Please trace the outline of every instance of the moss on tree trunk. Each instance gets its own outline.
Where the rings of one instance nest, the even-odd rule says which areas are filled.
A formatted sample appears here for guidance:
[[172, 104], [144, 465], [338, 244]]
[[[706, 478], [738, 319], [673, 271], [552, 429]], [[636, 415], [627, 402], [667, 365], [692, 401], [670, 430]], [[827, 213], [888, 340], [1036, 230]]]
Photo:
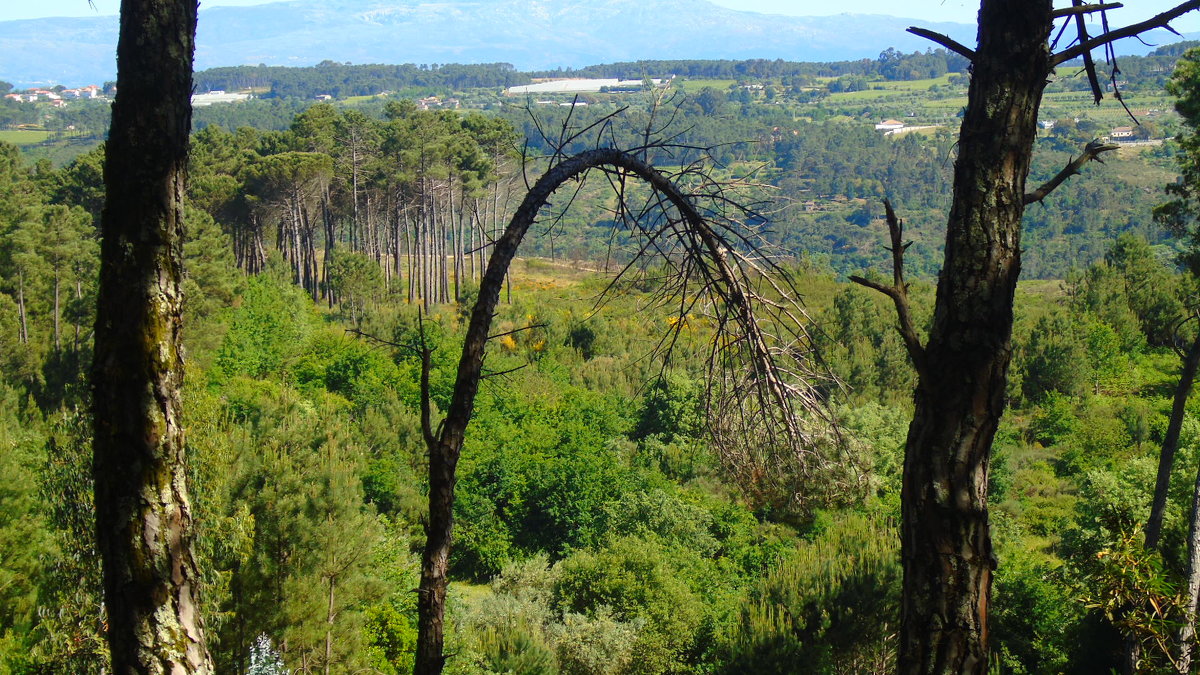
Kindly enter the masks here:
[[109, 643], [114, 673], [212, 673], [198, 600], [199, 575], [192, 551], [192, 514], [185, 481], [183, 430], [180, 426], [182, 268], [184, 184], [190, 126], [191, 75], [197, 4], [188, 0], [123, 0], [118, 51], [118, 89], [106, 153], [105, 176], [107, 195], [102, 217], [101, 273], [96, 324], [93, 388], [96, 532], [103, 565]]

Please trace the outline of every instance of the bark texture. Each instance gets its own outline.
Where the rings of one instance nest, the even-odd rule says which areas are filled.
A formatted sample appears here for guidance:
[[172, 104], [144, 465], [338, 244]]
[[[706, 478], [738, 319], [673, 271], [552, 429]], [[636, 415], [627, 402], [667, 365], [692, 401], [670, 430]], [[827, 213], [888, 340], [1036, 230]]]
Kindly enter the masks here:
[[[1198, 334], [1184, 357], [1179, 381], [1174, 396], [1173, 406], [1167, 432], [1163, 442], [1160, 457], [1159, 469], [1150, 518], [1146, 528], [1146, 549], [1155, 550], [1159, 540], [1174, 456], [1177, 451], [1182, 423], [1186, 413], [1186, 406], [1200, 362], [1200, 334]], [[1190, 671], [1193, 658], [1197, 607], [1200, 602], [1200, 471], [1194, 484], [1188, 543], [1188, 553], [1186, 579], [1184, 595], [1184, 617], [1177, 636], [1178, 658], [1175, 662], [1176, 672], [1187, 675]]]
[[197, 10], [196, 0], [122, 0], [118, 52], [118, 86], [105, 160], [106, 201], [102, 215], [101, 267], [93, 369], [94, 465], [97, 540], [103, 563], [104, 591], [113, 669], [118, 675], [145, 674], [187, 675], [213, 672], [199, 612], [199, 576], [192, 550], [192, 516], [185, 482], [183, 430], [179, 416], [183, 365], [180, 334], [184, 186], [191, 112], [192, 66]]
[[1193, 493], [1188, 544], [1187, 574], [1184, 595], [1184, 616], [1182, 624], [1179, 628], [1177, 638], [1179, 654], [1175, 662], [1176, 672], [1185, 675], [1191, 672], [1196, 632], [1196, 620], [1197, 608], [1200, 603], [1200, 471], [1198, 471]]
[[979, 46], [974, 54], [968, 106], [961, 128], [943, 270], [939, 279], [934, 319], [919, 378], [914, 417], [908, 434], [902, 493], [902, 553], [904, 573], [899, 668], [903, 674], [986, 673], [988, 668], [988, 612], [994, 563], [986, 499], [991, 443], [1003, 410], [1007, 372], [1010, 360], [1013, 298], [1020, 267], [1020, 235], [1027, 178], [1043, 86], [1051, 69], [1048, 45], [1052, 8], [1049, 0], [984, 0], [979, 17]]

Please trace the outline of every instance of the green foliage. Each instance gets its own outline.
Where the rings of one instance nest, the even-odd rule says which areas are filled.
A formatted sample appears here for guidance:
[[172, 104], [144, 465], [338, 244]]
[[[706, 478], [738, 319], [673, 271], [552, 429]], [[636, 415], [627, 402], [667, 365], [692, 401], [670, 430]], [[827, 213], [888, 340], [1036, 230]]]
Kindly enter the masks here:
[[311, 332], [311, 310], [302, 293], [293, 286], [274, 276], [260, 275], [248, 279], [239, 305], [235, 310], [215, 362], [215, 371], [227, 378], [238, 374], [259, 378], [279, 371], [290, 358], [297, 354]]
[[758, 672], [792, 672], [799, 662], [812, 672], [879, 672], [892, 660], [891, 646], [898, 623], [900, 569], [897, 542], [888, 523], [875, 517], [849, 514], [838, 517], [811, 542], [802, 542], [756, 585], [749, 599], [743, 603], [738, 628], [726, 638], [723, 672], [731, 673]]
[[1168, 666], [1176, 631], [1182, 616], [1183, 598], [1164, 572], [1160, 557], [1146, 551], [1140, 541], [1140, 536], [1120, 533], [1109, 546], [1095, 553], [1095, 563], [1082, 575], [1083, 601], [1088, 608], [1096, 610], [1126, 635], [1132, 635], [1143, 647], [1143, 666], [1147, 671]]
[[305, 354], [297, 359], [291, 369], [296, 382], [302, 389], [317, 387], [344, 397], [362, 408], [381, 405], [390, 397], [390, 393], [401, 387], [401, 380], [407, 375], [381, 351], [360, 340], [354, 340], [330, 328], [315, 333]]
[[185, 312], [191, 320], [186, 325], [191, 326], [192, 322], [207, 318], [217, 311], [232, 305], [239, 282], [230, 239], [207, 212], [189, 207], [185, 213], [187, 235], [184, 244], [185, 268], [186, 274], [183, 285], [185, 301]]
[[1073, 595], [1061, 568], [1018, 548], [1007, 554], [1002, 552], [993, 585], [993, 611], [990, 616], [993, 654], [1003, 672], [1018, 675], [1057, 672], [1065, 672], [1075, 650], [1081, 641], [1080, 628], [1085, 610]]
[[634, 492], [625, 494], [605, 507], [606, 530], [612, 535], [639, 537], [643, 539], [660, 541], [670, 546], [695, 552], [707, 558], [715, 554], [720, 544], [713, 535], [713, 516], [700, 505], [689, 503], [660, 489], [649, 492]]
[[29, 663], [29, 651], [37, 639], [32, 633], [39, 612], [38, 583], [56, 549], [55, 542], [40, 501], [38, 492], [39, 462], [44, 441], [37, 427], [32, 427], [18, 416], [22, 407], [16, 390], [0, 384], [0, 474], [6, 477], [0, 487], [0, 673], [21, 672]]
[[1024, 397], [1031, 401], [1041, 401], [1054, 392], [1068, 396], [1077, 396], [1087, 391], [1090, 364], [1088, 359], [1085, 345], [1077, 339], [1078, 325], [1070, 316], [1052, 315], [1041, 318], [1033, 331], [1026, 346], [1026, 373], [1023, 379]]
[[365, 629], [371, 667], [386, 675], [404, 675], [412, 671], [417, 637], [417, 630], [414, 618], [415, 612], [415, 601], [408, 607], [399, 606], [399, 603], [391, 602], [369, 606], [365, 611], [366, 624]]
[[392, 521], [374, 553], [374, 559], [378, 567], [375, 573], [380, 583], [375, 596], [366, 602], [363, 611], [365, 622], [363, 630], [367, 661], [372, 668], [386, 675], [405, 675], [412, 671], [417, 637], [416, 596], [411, 591], [419, 582], [419, 560], [408, 550], [407, 541], [397, 521]]
[[[908, 399], [915, 384], [915, 372], [909, 363], [905, 349], [895, 329], [894, 309], [874, 293], [854, 285], [847, 285], [835, 294], [831, 308], [821, 315], [823, 332], [822, 350], [833, 371], [850, 389], [849, 399], [858, 402], [875, 401], [895, 403]], [[914, 297], [920, 298], [924, 290], [914, 287]]]
[[638, 473], [621, 460], [617, 446], [609, 442], [628, 428], [612, 401], [568, 386], [553, 385], [538, 376], [509, 391], [510, 395], [481, 398], [459, 472], [460, 497], [456, 504], [457, 538], [455, 569], [490, 575], [498, 572], [503, 563], [518, 550], [564, 555], [569, 550], [594, 544], [602, 538], [605, 505], [643, 483]]
[[337, 299], [343, 311], [347, 312], [352, 323], [357, 324], [366, 308], [374, 304], [382, 296], [384, 289], [383, 275], [378, 264], [361, 253], [338, 248], [333, 250], [327, 264], [329, 289]]
[[555, 600], [566, 613], [589, 614], [601, 607], [609, 607], [615, 620], [642, 623], [633, 651], [640, 672], [663, 673], [678, 670], [702, 647], [696, 641], [707, 611], [697, 588], [689, 586], [689, 576], [683, 572], [691, 564], [682, 553], [673, 555], [659, 543], [637, 537], [620, 537], [599, 550], [578, 552], [560, 563], [559, 580], [555, 587]]
[[703, 415], [701, 408], [701, 383], [677, 375], [670, 375], [654, 382], [644, 397], [637, 421], [631, 436], [635, 440], [642, 440], [652, 435], [668, 443], [680, 438], [696, 438], [702, 433]]
[[1192, 49], [1182, 54], [1165, 88], [1176, 99], [1175, 107], [1188, 130], [1176, 137], [1181, 151], [1175, 156], [1180, 175], [1176, 183], [1166, 186], [1167, 193], [1173, 198], [1154, 209], [1154, 219], [1170, 229], [1175, 236], [1185, 238], [1188, 245], [1187, 253], [1183, 257], [1183, 261], [1195, 276], [1200, 270], [1200, 238], [1200, 228], [1196, 228], [1198, 211], [1196, 190], [1200, 183], [1200, 134], [1196, 133], [1200, 124], [1200, 60], [1200, 52]]
[[1072, 438], [1081, 429], [1081, 422], [1075, 413], [1075, 401], [1070, 397], [1055, 390], [1045, 395], [1043, 403], [1035, 409], [1029, 428], [1029, 432], [1033, 440], [1044, 445], [1056, 445]]
[[336, 671], [361, 666], [365, 658], [363, 604], [378, 591], [376, 554], [384, 532], [376, 515], [364, 501], [361, 478], [364, 454], [348, 430], [327, 410], [321, 410], [286, 387], [245, 391], [241, 396], [260, 410], [249, 428], [238, 431], [214, 420], [230, 420], [232, 415], [213, 410], [208, 432], [225, 435], [227, 445], [209, 442], [202, 447], [200, 476], [208, 493], [209, 511], [201, 526], [208, 536], [225, 535], [224, 545], [207, 547], [206, 554], [228, 590], [219, 610], [224, 614], [217, 628], [216, 658], [222, 669], [242, 668], [253, 641], [264, 631], [274, 642], [288, 645], [283, 657], [290, 668], [303, 663], [325, 664], [326, 639], [335, 646], [328, 665]]
[[99, 555], [95, 547], [90, 425], [85, 415], [72, 411], [55, 415], [48, 434], [39, 479], [39, 486], [56, 554], [38, 581], [39, 605], [36, 643], [31, 648], [30, 659], [36, 667], [52, 672], [70, 672], [85, 675], [98, 675], [110, 671], [107, 645], [104, 637], [103, 618], [95, 609], [101, 605], [101, 572]]

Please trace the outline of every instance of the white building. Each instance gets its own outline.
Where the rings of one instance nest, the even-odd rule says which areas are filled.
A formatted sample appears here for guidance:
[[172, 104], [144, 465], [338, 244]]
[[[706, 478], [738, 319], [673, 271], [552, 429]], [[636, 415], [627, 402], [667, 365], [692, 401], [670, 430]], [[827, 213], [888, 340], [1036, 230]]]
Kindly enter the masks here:
[[244, 101], [250, 99], [250, 94], [240, 93], [227, 93], [221, 90], [214, 90], [204, 94], [194, 94], [191, 98], [191, 103], [193, 107], [201, 107], [218, 103], [228, 103]]
[[[573, 79], [555, 80], [511, 87], [504, 92], [509, 95], [540, 93], [576, 93], [599, 92], [603, 89], [636, 89], [642, 86], [644, 80], [622, 80], [614, 78], [599, 78], [595, 79]], [[667, 81], [660, 78], [650, 80], [657, 87]]]

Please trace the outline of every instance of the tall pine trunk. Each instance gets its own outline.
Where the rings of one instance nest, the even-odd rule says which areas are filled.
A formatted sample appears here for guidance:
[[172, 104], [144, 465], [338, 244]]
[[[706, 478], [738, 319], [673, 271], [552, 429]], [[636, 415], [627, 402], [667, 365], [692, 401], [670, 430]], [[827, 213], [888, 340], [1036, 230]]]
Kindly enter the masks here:
[[119, 675], [142, 674], [186, 675], [212, 672], [197, 595], [200, 576], [192, 550], [193, 523], [186, 483], [180, 391], [184, 369], [181, 342], [183, 211], [191, 113], [192, 67], [197, 4], [187, 0], [122, 0], [118, 49], [118, 84], [105, 160], [106, 199], [101, 221], [102, 247], [93, 373], [94, 465], [97, 542], [103, 565], [104, 594], [113, 671]]
[[1188, 543], [1188, 561], [1184, 597], [1184, 620], [1179, 629], [1177, 639], [1179, 654], [1176, 662], [1177, 672], [1185, 675], [1191, 671], [1194, 647], [1197, 606], [1200, 602], [1200, 471], [1198, 469], [1193, 495]]
[[18, 292], [17, 297], [19, 324], [19, 342], [22, 344], [27, 344], [29, 340], [27, 315], [24, 288], [24, 272], [18, 271]]
[[[1178, 445], [1187, 404], [1200, 363], [1200, 332], [1198, 332], [1182, 361], [1180, 378], [1175, 391], [1168, 427], [1162, 443], [1156, 484], [1150, 516], [1145, 530], [1145, 547], [1151, 551], [1156, 550], [1159, 542], [1163, 515], [1165, 511], [1170, 483], [1170, 475]], [[1194, 488], [1188, 542], [1188, 553], [1185, 585], [1183, 622], [1178, 631], [1177, 641], [1178, 647], [1177, 672], [1185, 674], [1191, 671], [1197, 607], [1200, 602], [1200, 470]], [[1132, 664], [1136, 663], [1137, 651], [1127, 660]]]
[[54, 341], [54, 347], [56, 351], [61, 351], [61, 276], [57, 264], [54, 269], [53, 280], [53, 319]]
[[1027, 175], [1036, 131], [1037, 113], [1050, 65], [1047, 41], [1051, 27], [1050, 0], [983, 0], [979, 18], [979, 45], [975, 55], [967, 109], [961, 128], [943, 270], [939, 279], [933, 326], [919, 368], [914, 414], [907, 440], [902, 491], [902, 557], [904, 573], [898, 671], [904, 674], [987, 673], [988, 611], [994, 565], [986, 498], [991, 444], [1005, 404], [1006, 378], [1010, 359], [1014, 293], [1020, 269], [1020, 237]]

